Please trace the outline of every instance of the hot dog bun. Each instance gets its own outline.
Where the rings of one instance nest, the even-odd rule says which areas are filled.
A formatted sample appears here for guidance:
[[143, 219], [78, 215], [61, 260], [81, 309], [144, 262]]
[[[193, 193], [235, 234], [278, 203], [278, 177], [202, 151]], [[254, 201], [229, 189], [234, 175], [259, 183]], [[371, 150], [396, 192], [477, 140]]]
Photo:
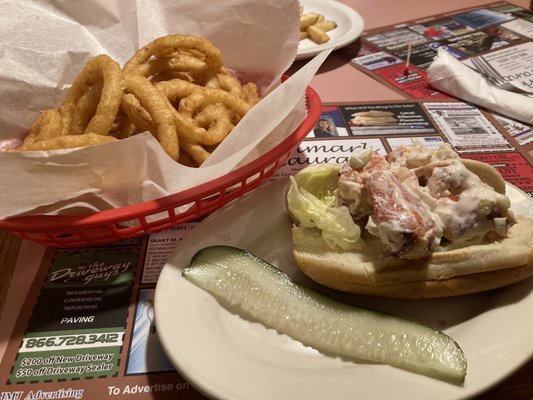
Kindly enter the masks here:
[[461, 160], [465, 166], [471, 171], [480, 177], [482, 181], [492, 187], [496, 192], [500, 193], [505, 194], [506, 190], [506, 185], [504, 179], [492, 165], [474, 160], [466, 159]]
[[347, 292], [401, 298], [429, 298], [451, 296], [474, 293], [502, 287], [522, 280], [533, 275], [533, 220], [518, 217], [518, 223], [512, 227], [509, 237], [497, 242], [472, 246], [451, 250], [442, 249], [433, 253], [429, 259], [414, 261], [391, 256], [383, 256], [379, 243], [374, 241], [357, 250], [330, 249], [321, 237], [318, 230], [293, 226], [292, 234], [293, 242], [293, 253], [296, 263], [303, 273], [315, 281], [328, 287]]
[[[382, 243], [375, 237], [369, 234], [363, 235], [359, 244], [355, 249], [345, 250], [338, 247], [332, 248], [323, 240], [319, 229], [300, 227], [296, 221], [292, 228], [293, 254], [296, 263], [303, 273], [318, 283], [331, 288], [347, 292], [398, 298], [431, 298], [469, 294], [499, 288], [525, 279], [533, 275], [533, 219], [517, 215], [517, 221], [510, 229], [506, 237], [497, 239], [493, 237], [477, 244], [449, 244], [440, 245], [426, 258], [419, 260], [404, 259], [384, 252]], [[505, 193], [505, 182], [499, 173], [490, 165], [467, 159], [463, 164], [499, 193]], [[332, 169], [338, 171], [341, 166], [334, 164], [322, 164], [308, 167], [299, 173], [304, 173], [311, 170]]]

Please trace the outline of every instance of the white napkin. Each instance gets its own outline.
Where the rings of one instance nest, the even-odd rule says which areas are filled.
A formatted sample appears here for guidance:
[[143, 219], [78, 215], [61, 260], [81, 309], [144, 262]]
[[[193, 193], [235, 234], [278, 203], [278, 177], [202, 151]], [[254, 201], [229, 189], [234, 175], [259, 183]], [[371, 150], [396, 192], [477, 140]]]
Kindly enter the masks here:
[[[0, 174], [0, 219], [18, 215], [39, 214], [79, 214], [120, 207], [163, 197], [198, 185], [221, 176], [267, 151], [295, 130], [306, 116], [304, 97], [305, 88], [331, 50], [322, 53], [280, 86], [280, 77], [293, 62], [298, 48], [299, 6], [298, 0], [226, 0], [222, 2], [199, 2], [195, 0], [108, 0], [53, 2], [42, 0], [4, 0], [0, 18], [0, 92]], [[208, 37], [221, 49], [226, 66], [258, 82], [263, 94], [268, 93], [239, 123], [205, 166], [197, 169], [182, 166], [166, 155], [152, 135], [147, 133], [104, 145], [68, 150], [22, 153], [1, 151], [22, 139], [31, 123], [42, 109], [57, 108], [71, 82], [90, 56], [107, 53], [122, 65], [142, 46], [156, 38], [171, 33], [183, 33]]]
[[533, 99], [527, 96], [497, 88], [489, 84], [482, 75], [473, 70], [452, 56], [443, 49], [439, 49], [438, 53], [435, 59], [427, 70], [427, 75], [432, 86], [441, 91], [449, 94], [453, 96], [485, 108], [492, 111], [529, 124], [533, 124]]

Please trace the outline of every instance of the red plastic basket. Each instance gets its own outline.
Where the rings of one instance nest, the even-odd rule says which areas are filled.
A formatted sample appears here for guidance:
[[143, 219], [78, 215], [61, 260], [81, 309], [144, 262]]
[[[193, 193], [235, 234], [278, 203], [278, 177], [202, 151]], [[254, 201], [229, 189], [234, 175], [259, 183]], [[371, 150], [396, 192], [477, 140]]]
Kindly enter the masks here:
[[[7, 230], [22, 238], [45, 245], [63, 247], [74, 247], [99, 244], [128, 239], [160, 231], [185, 222], [195, 220], [212, 212], [234, 199], [255, 188], [271, 177], [276, 170], [287, 160], [291, 153], [314, 127], [320, 116], [321, 110], [321, 102], [319, 96], [312, 88], [308, 87], [306, 93], [308, 115], [299, 127], [281, 143], [254, 161], [223, 176], [190, 189], [158, 199], [116, 209], [107, 210], [87, 215], [71, 216], [48, 216], [44, 215], [17, 217], [0, 220], [0, 229]], [[189, 206], [182, 212], [176, 210], [183, 206]]]

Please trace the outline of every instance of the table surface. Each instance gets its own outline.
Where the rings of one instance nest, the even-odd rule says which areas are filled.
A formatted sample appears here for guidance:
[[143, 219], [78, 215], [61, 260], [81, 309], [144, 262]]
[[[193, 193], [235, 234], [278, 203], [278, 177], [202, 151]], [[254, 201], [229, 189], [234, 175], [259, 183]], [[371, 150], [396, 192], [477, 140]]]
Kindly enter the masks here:
[[[332, 53], [313, 79], [311, 85], [319, 94], [324, 103], [333, 103], [396, 100], [402, 99], [400, 94], [390, 89], [350, 66], [346, 60], [336, 54]], [[363, 16], [365, 23], [365, 30], [393, 24], [472, 6], [479, 6], [490, 2], [485, 0], [449, 0], [443, 1], [405, 0], [341, 0]], [[486, 400], [495, 399], [518, 400], [533, 399], [533, 360], [501, 383], [476, 399]], [[0, 231], [0, 315], [2, 310], [21, 244], [21, 240], [7, 232]], [[529, 7], [529, 2], [524, 0], [510, 0], [509, 2], [525, 7]]]

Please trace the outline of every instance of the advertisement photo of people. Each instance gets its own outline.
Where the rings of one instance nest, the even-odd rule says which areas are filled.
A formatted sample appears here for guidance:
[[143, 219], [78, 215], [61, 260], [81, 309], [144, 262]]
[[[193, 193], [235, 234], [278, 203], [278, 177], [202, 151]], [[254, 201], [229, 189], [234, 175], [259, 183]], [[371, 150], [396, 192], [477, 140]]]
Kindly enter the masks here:
[[331, 118], [320, 118], [315, 127], [313, 131], [315, 137], [319, 138], [328, 137], [334, 137], [339, 136], [334, 123]]

